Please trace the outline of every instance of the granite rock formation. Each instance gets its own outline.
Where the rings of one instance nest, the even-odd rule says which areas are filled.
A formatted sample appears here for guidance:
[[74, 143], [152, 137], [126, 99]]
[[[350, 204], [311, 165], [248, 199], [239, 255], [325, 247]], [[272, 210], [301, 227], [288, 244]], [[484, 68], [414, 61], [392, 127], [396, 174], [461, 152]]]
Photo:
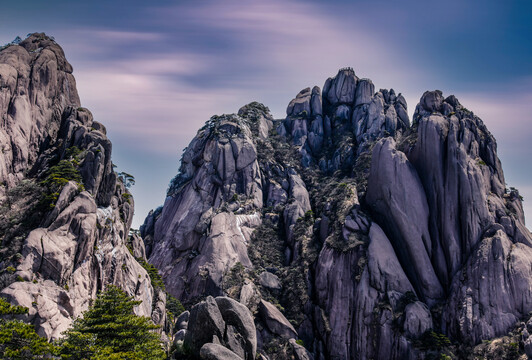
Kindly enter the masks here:
[[[521, 197], [516, 189], [506, 187], [495, 140], [481, 120], [452, 96], [444, 97], [440, 90], [424, 92], [410, 120], [404, 97], [393, 90], [376, 90], [371, 80], [359, 78], [351, 68], [342, 69], [322, 87], [304, 88], [288, 105], [286, 119], [275, 120], [264, 105], [250, 102], [235, 114], [211, 117], [184, 151], [178, 174], [172, 179], [163, 205], [148, 214], [139, 234], [130, 232], [134, 203], [127, 187], [127, 175], [115, 173], [111, 159], [111, 145], [104, 128], [80, 102], [71, 67], [58, 44], [44, 34], [32, 34], [25, 40], [0, 49], [0, 237], [0, 296], [30, 309], [25, 319], [35, 325], [40, 334], [55, 340], [107, 284], [116, 284], [142, 302], [135, 311], [150, 317], [173, 337], [174, 357], [185, 355], [208, 359], [413, 359], [532, 354], [532, 235], [525, 226]], [[154, 271], [147, 262], [156, 266], [169, 293], [183, 302], [188, 309], [171, 322], [167, 317], [167, 295], [161, 285], [154, 286]]]
[[[137, 261], [127, 247], [128, 235], [133, 215], [133, 200], [124, 183], [114, 170], [111, 158], [111, 143], [107, 137], [105, 127], [93, 119], [91, 112], [81, 106], [72, 69], [59, 45], [43, 33], [32, 34], [19, 44], [12, 44], [0, 50], [0, 165], [0, 192], [2, 231], [2, 247], [0, 263], [2, 286], [0, 294], [12, 303], [29, 307], [26, 320], [36, 325], [39, 334], [55, 340], [69, 327], [72, 320], [88, 308], [90, 301], [108, 284], [117, 285], [142, 302], [136, 310], [139, 315], [152, 316], [157, 324], [165, 325], [164, 296], [153, 288], [147, 272]], [[139, 238], [134, 242], [138, 256], [142, 257], [143, 241]], [[44, 183], [52, 183], [58, 186], [51, 194]], [[41, 199], [30, 206], [31, 199]]]
[[[161, 271], [166, 285], [174, 295], [190, 305], [207, 296], [228, 296], [245, 305], [256, 319], [258, 353], [265, 358], [368, 359], [415, 359], [433, 354], [464, 355], [482, 341], [505, 334], [532, 310], [532, 236], [525, 226], [519, 191], [506, 188], [502, 168], [496, 152], [496, 142], [481, 120], [452, 96], [445, 98], [441, 91], [426, 91], [421, 98], [412, 120], [408, 118], [406, 100], [392, 89], [375, 91], [372, 80], [358, 78], [352, 68], [345, 68], [320, 87], [305, 88], [288, 104], [286, 120], [274, 120], [266, 107], [255, 102], [245, 106], [236, 114], [211, 117], [184, 152], [178, 174], [171, 182], [164, 206], [148, 215], [140, 233], [150, 247], [147, 256]], [[530, 339], [523, 336], [523, 345]]]

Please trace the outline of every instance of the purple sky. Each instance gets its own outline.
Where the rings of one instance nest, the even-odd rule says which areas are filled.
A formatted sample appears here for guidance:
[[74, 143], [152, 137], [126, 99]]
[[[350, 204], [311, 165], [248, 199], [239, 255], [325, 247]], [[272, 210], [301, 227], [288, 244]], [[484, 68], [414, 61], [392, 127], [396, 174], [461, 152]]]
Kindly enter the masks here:
[[135, 227], [139, 226], [149, 210], [163, 203], [168, 182], [176, 174], [181, 153], [204, 122], [214, 114], [235, 112], [243, 105], [252, 101], [262, 102], [270, 108], [276, 118], [284, 117], [287, 104], [302, 88], [315, 85], [322, 86], [327, 77], [334, 76], [340, 67], [352, 66], [359, 77], [371, 78], [378, 88], [392, 88], [404, 94], [411, 114], [424, 90], [441, 89], [445, 95], [455, 94], [462, 104], [480, 116], [497, 139], [508, 185], [517, 187], [523, 195], [527, 218], [532, 218], [532, 60], [532, 23], [528, 19], [532, 6], [526, 1], [482, 1], [481, 6], [461, 1], [331, 1], [327, 2], [286, 0], [246, 1], [103, 1], [81, 2], [58, 0], [54, 1], [7, 1], [0, 13], [0, 45], [30, 32], [43, 31], [55, 37], [63, 48], [74, 69], [82, 104], [93, 112], [95, 119], [105, 124], [114, 147], [113, 158], [119, 169], [133, 174], [138, 182], [132, 189], [136, 203]]

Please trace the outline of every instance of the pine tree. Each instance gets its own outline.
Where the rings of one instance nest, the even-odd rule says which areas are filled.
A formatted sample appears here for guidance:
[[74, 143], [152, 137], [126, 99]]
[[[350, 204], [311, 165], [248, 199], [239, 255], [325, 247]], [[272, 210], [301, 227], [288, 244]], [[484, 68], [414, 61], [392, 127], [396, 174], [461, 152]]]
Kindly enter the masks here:
[[10, 304], [4, 299], [0, 298], [0, 314], [2, 317], [0, 320], [0, 359], [41, 359], [53, 354], [56, 348], [44, 338], [39, 336], [32, 325], [15, 319], [6, 319], [16, 315], [27, 314], [28, 308], [20, 306], [14, 306]]
[[154, 325], [149, 318], [135, 315], [133, 311], [134, 307], [142, 302], [136, 301], [119, 288], [111, 285], [105, 292], [99, 294], [93, 305], [79, 318], [74, 321], [72, 327], [64, 333], [65, 337], [61, 342], [61, 358], [66, 359], [78, 360], [85, 359], [117, 359], [140, 360], [165, 359], [166, 356], [161, 344], [160, 336], [153, 331], [159, 327]]

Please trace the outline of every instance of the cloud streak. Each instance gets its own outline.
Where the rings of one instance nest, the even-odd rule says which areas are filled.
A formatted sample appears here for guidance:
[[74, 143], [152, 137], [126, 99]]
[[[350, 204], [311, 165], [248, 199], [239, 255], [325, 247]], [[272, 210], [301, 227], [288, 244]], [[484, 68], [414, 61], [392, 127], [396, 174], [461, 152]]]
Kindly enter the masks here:
[[[302, 88], [315, 85], [322, 86], [327, 77], [334, 76], [340, 67], [352, 66], [359, 76], [372, 78], [377, 88], [393, 88], [407, 99], [411, 115], [423, 91], [439, 88], [447, 95], [455, 93], [463, 104], [482, 117], [497, 139], [508, 183], [523, 188], [524, 199], [532, 199], [531, 172], [522, 166], [532, 155], [528, 140], [532, 134], [529, 121], [532, 101], [531, 69], [518, 67], [531, 61], [531, 41], [522, 40], [518, 33], [530, 27], [528, 20], [505, 22], [506, 15], [515, 11], [497, 2], [486, 1], [481, 11], [463, 1], [427, 2], [421, 9], [418, 2], [407, 0], [397, 3], [336, 0], [328, 3], [298, 0], [177, 2], [162, 0], [156, 3], [118, 1], [110, 3], [97, 0], [90, 6], [75, 2], [65, 2], [60, 5], [35, 6], [48, 14], [25, 12], [25, 21], [54, 35], [65, 51], [74, 68], [82, 103], [108, 128], [118, 165], [137, 176], [135, 226], [139, 225], [147, 211], [163, 201], [166, 184], [175, 174], [180, 153], [207, 119], [215, 114], [236, 112], [241, 105], [257, 100], [270, 107], [275, 117], [283, 117], [288, 103]], [[15, 20], [23, 8], [12, 4], [12, 14], [6, 9], [2, 26], [20, 27]], [[521, 41], [519, 50], [508, 42], [513, 36]], [[84, 13], [83, 17], [64, 16], [68, 13]], [[532, 209], [527, 207], [527, 216], [532, 219]], [[497, 49], [508, 51], [501, 55]], [[499, 31], [504, 26], [508, 33]]]

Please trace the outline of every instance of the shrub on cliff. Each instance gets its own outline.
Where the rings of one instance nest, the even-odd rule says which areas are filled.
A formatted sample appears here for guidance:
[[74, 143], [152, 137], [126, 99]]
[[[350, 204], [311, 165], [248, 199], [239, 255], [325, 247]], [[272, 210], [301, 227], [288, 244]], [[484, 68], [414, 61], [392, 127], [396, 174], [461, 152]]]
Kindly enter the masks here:
[[80, 189], [83, 189], [81, 174], [74, 164], [72, 160], [61, 160], [58, 164], [51, 167], [45, 179], [41, 183], [47, 190], [43, 199], [43, 205], [48, 208], [54, 207], [58, 197], [63, 187], [70, 181], [74, 181], [78, 184]]

